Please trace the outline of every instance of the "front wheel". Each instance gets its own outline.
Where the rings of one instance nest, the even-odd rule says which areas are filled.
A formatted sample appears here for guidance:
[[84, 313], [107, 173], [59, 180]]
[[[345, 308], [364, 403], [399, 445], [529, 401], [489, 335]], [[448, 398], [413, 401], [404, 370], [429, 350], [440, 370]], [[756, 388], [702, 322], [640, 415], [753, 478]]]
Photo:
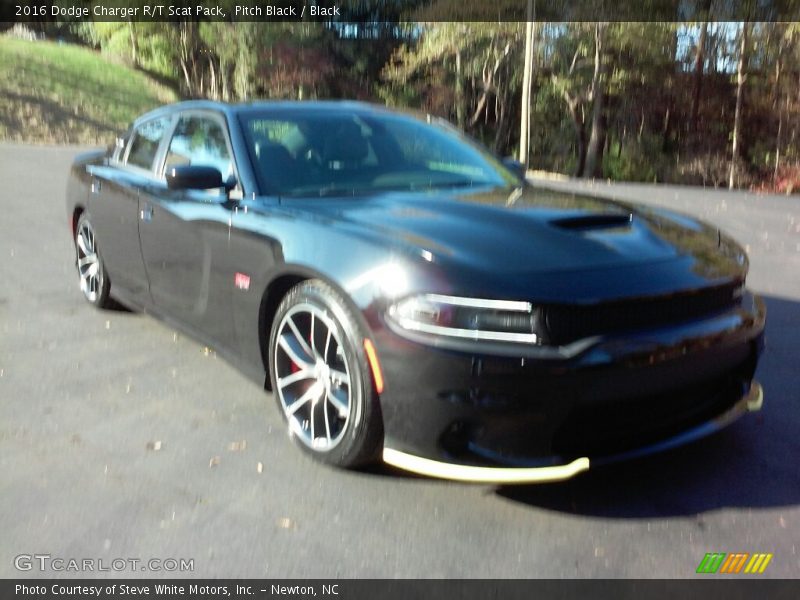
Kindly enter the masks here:
[[76, 257], [80, 288], [88, 302], [99, 308], [107, 308], [110, 304], [110, 282], [97, 246], [95, 233], [87, 214], [83, 213], [78, 220], [75, 237]]
[[270, 337], [270, 370], [275, 396], [287, 423], [290, 435], [302, 449], [318, 460], [341, 467], [355, 467], [374, 461], [382, 442], [383, 432], [378, 400], [363, 345], [365, 337], [362, 328], [342, 297], [331, 287], [319, 280], [309, 280], [292, 288], [278, 307]]

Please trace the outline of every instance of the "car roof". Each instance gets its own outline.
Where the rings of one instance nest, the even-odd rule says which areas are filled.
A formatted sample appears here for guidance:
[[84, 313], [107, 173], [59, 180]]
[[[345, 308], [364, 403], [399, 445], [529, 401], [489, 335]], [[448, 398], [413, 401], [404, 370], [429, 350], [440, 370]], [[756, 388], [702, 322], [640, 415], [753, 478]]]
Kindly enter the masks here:
[[207, 100], [189, 100], [165, 105], [142, 115], [135, 120], [134, 126], [144, 121], [157, 117], [190, 110], [208, 110], [224, 114], [230, 118], [238, 114], [244, 114], [257, 113], [265, 110], [285, 112], [300, 112], [361, 113], [407, 114], [411, 116], [420, 116], [419, 113], [395, 111], [381, 105], [357, 101], [345, 100], [299, 101], [275, 100], [263, 100], [241, 103], [230, 103]]

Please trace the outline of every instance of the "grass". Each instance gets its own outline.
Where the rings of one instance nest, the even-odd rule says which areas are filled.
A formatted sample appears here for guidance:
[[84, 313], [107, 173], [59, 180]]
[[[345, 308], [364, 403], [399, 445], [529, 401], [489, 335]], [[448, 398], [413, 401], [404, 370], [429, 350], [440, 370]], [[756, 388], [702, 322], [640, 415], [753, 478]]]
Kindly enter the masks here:
[[42, 143], [105, 144], [111, 142], [115, 134], [126, 129], [134, 117], [157, 106], [178, 100], [174, 92], [140, 72], [122, 64], [108, 60], [100, 54], [78, 46], [41, 41], [25, 41], [0, 35], [0, 140]]

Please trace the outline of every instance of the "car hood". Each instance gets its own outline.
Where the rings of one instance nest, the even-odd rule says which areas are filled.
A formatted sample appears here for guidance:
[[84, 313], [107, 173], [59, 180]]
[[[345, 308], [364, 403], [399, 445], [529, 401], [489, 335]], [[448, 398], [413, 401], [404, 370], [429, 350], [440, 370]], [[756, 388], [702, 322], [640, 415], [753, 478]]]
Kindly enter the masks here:
[[517, 189], [498, 189], [458, 193], [426, 192], [404, 193], [398, 192], [344, 199], [287, 200], [284, 205], [307, 209], [329, 221], [331, 225], [356, 230], [364, 235], [371, 235], [433, 262], [478, 272], [492, 273], [496, 278], [589, 271], [631, 269], [630, 273], [647, 273], [649, 266], [670, 263], [683, 265], [681, 270], [694, 276], [693, 284], [744, 278], [746, 259], [741, 248], [714, 228], [686, 216], [659, 209], [525, 186]]

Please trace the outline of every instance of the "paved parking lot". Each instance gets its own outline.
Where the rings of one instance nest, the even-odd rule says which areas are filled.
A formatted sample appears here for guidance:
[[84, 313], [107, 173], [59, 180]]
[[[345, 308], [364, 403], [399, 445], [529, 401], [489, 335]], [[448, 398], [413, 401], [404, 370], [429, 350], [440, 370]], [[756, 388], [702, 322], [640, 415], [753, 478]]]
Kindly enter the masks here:
[[[213, 352], [147, 316], [121, 311], [95, 312], [82, 300], [72, 266], [63, 195], [69, 163], [78, 149], [0, 145], [3, 214], [0, 227], [0, 577], [39, 576], [37, 569], [21, 573], [14, 568], [15, 555], [48, 554], [55, 558], [194, 559], [194, 572], [174, 574], [203, 577], [691, 577], [706, 552], [772, 552], [775, 556], [764, 576], [800, 577], [800, 397], [798, 372], [800, 340], [800, 199], [667, 187], [624, 185], [612, 188], [618, 196], [663, 204], [700, 215], [717, 224], [748, 246], [751, 258], [751, 286], [766, 296], [768, 307], [768, 347], [757, 375], [766, 390], [765, 409], [712, 438], [662, 456], [589, 473], [563, 484], [514, 487], [474, 486], [409, 477], [379, 469], [369, 472], [341, 472], [312, 463], [289, 444], [273, 399]], [[543, 185], [610, 193], [609, 185], [546, 181]], [[138, 570], [125, 576], [152, 575]]]

